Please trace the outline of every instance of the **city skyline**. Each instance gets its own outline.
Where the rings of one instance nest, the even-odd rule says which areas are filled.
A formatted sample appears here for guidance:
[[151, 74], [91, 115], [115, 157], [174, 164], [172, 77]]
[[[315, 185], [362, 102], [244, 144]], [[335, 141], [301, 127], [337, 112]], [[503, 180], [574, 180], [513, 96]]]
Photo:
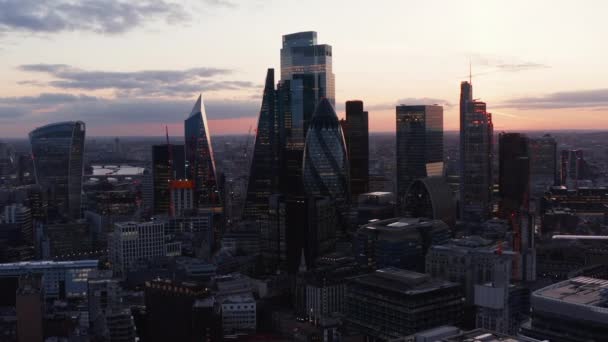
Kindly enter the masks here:
[[[387, 2], [372, 8], [338, 1], [323, 5], [323, 12], [314, 4], [303, 9], [286, 26], [256, 20], [256, 16], [270, 14], [280, 17], [288, 15], [293, 6], [276, 2], [207, 1], [200, 3], [186, 1], [173, 4], [160, 0], [145, 5], [109, 0], [108, 12], [117, 9], [117, 21], [93, 12], [84, 5], [57, 6], [9, 0], [6, 15], [0, 19], [0, 70], [6, 79], [0, 86], [0, 134], [4, 137], [24, 137], [33, 128], [57, 121], [82, 120], [87, 124], [91, 136], [161, 135], [166, 124], [173, 136], [181, 134], [179, 114], [187, 111], [200, 91], [207, 100], [210, 130], [216, 135], [243, 133], [256, 124], [266, 69], [280, 66], [278, 53], [283, 34], [313, 30], [319, 34], [319, 41], [333, 46], [337, 113], [344, 118], [344, 101], [358, 99], [367, 103], [371, 132], [394, 132], [394, 107], [399, 104], [415, 105], [436, 104], [445, 106], [445, 131], [458, 130], [458, 83], [468, 77], [469, 61], [479, 98], [492, 105], [487, 109], [495, 115], [496, 130], [607, 129], [608, 91], [602, 81], [605, 72], [601, 66], [607, 54], [594, 43], [604, 32], [599, 26], [602, 3], [573, 9], [567, 2], [519, 2], [504, 4], [470, 1], [467, 6], [448, 3]], [[335, 25], [342, 17], [372, 19], [370, 25], [353, 30], [350, 25]], [[424, 20], [435, 16], [443, 24], [430, 27]], [[475, 21], [460, 20], [466, 11]], [[569, 17], [569, 24], [565, 26], [559, 17]], [[240, 25], [222, 25], [224, 21]], [[257, 29], [243, 30], [248, 25]]]

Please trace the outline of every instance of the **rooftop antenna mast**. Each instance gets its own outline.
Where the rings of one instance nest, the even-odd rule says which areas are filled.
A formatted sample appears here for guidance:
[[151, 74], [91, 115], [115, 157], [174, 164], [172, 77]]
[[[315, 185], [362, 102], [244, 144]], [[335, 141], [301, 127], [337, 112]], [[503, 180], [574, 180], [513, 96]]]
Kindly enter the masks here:
[[469, 84], [472, 84], [472, 67], [471, 58], [469, 61]]

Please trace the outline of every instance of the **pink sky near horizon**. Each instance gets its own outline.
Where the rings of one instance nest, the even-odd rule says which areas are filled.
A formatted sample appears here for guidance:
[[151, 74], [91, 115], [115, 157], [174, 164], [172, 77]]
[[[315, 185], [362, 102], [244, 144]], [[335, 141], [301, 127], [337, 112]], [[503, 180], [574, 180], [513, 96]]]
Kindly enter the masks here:
[[[188, 101], [201, 91], [205, 100], [216, 105], [207, 107], [211, 135], [243, 134], [256, 125], [266, 68], [274, 68], [277, 82], [279, 77], [281, 38], [283, 34], [311, 30], [318, 31], [318, 43], [332, 45], [337, 102], [341, 104], [350, 99], [362, 99], [368, 108], [370, 132], [392, 132], [395, 128], [395, 110], [390, 108], [403, 100], [412, 105], [435, 100], [444, 102], [444, 130], [459, 130], [458, 101], [461, 81], [468, 79], [469, 62], [473, 70], [474, 97], [486, 102], [493, 115], [495, 131], [587, 129], [608, 129], [608, 47], [601, 43], [608, 34], [604, 16], [608, 11], [608, 1], [590, 0], [582, 4], [566, 0], [515, 0], [507, 2], [481, 0], [443, 1], [385, 0], [371, 5], [366, 2], [309, 0], [306, 7], [294, 0], [231, 0], [228, 7], [225, 1], [175, 0], [171, 7], [193, 15], [180, 22], [171, 21], [171, 14], [161, 13], [127, 24], [127, 30], [114, 32], [90, 26], [86, 18], [73, 18], [62, 28], [44, 31], [45, 25], [26, 27], [30, 23], [45, 20], [34, 16], [14, 27], [16, 21], [0, 20], [0, 137], [25, 137], [34, 128], [63, 118], [76, 119], [88, 104], [79, 101], [41, 105], [31, 103], [44, 94], [97, 97], [99, 104], [93, 115], [83, 116], [89, 136], [164, 136], [164, 126], [168, 125], [172, 136], [182, 135], [184, 114], [189, 112]], [[138, 72], [187, 72], [197, 68], [220, 70], [215, 74], [154, 87], [140, 82]], [[23, 65], [48, 67], [60, 65], [72, 74], [82, 72], [91, 76], [101, 73], [100, 84], [111, 83], [107, 86], [98, 86], [88, 78], [74, 86], [60, 74], [29, 70]], [[150, 121], [134, 105], [141, 101], [174, 101], [180, 110], [167, 112], [161, 110]], [[35, 4], [46, 11], [61, 11], [49, 2]], [[106, 0], [136, 7], [136, 2]], [[125, 73], [125, 79], [111, 79], [115, 73]], [[8, 0], [17, 9], [22, 3], [18, 0]], [[24, 13], [13, 13], [11, 18], [18, 18]], [[345, 115], [340, 104], [337, 115]], [[112, 13], [119, 20], [123, 13]], [[92, 25], [102, 25], [91, 19]]]

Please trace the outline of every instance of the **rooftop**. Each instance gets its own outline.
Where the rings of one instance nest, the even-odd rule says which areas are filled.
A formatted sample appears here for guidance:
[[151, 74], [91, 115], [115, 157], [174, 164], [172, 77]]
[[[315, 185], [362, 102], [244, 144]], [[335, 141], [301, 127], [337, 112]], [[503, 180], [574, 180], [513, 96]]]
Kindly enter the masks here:
[[384, 232], [396, 232], [409, 230], [413, 228], [432, 227], [440, 223], [443, 224], [441, 221], [422, 218], [403, 218], [395, 218], [384, 220], [374, 221], [367, 224], [362, 227], [368, 230], [380, 230]]
[[352, 278], [351, 281], [364, 285], [381, 288], [389, 291], [396, 292], [407, 295], [414, 295], [434, 291], [441, 288], [458, 287], [458, 284], [444, 280], [431, 278], [428, 274], [424, 274], [392, 267], [388, 267], [368, 274]]
[[85, 260], [63, 261], [56, 261], [45, 260], [41, 261], [27, 261], [11, 263], [4, 263], [0, 264], [0, 271], [6, 270], [19, 269], [40, 269], [63, 268], [96, 268], [98, 265], [98, 260]]
[[534, 295], [544, 298], [549, 298], [563, 302], [589, 306], [605, 307], [608, 302], [608, 280], [585, 277], [577, 277], [572, 279], [549, 286], [539, 290], [535, 291]]

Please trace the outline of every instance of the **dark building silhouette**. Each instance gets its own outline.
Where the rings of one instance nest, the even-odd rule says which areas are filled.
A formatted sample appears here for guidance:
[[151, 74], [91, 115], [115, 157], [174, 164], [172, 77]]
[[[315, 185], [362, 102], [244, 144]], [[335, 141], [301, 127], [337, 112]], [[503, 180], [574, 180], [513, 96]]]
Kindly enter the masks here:
[[493, 181], [492, 175], [493, 171], [492, 163], [493, 155], [493, 126], [491, 114], [487, 112], [485, 103], [473, 99], [471, 82], [461, 82], [460, 111], [460, 218], [465, 221], [476, 222], [482, 222], [489, 217], [491, 210], [492, 189]]
[[269, 197], [278, 191], [279, 161], [279, 148], [278, 113], [276, 109], [276, 92], [274, 88], [274, 69], [268, 69], [261, 108], [256, 133], [253, 156], [251, 163], [245, 206], [243, 216], [248, 219], [261, 220], [268, 214], [269, 206]]
[[507, 218], [512, 214], [521, 209], [528, 210], [529, 194], [530, 164], [528, 139], [525, 135], [518, 133], [501, 133], [499, 136], [499, 190], [501, 199], [500, 204], [500, 214], [503, 218]]
[[213, 152], [206, 114], [202, 99], [202, 95], [200, 95], [189, 116], [184, 122], [185, 134], [186, 177], [194, 182], [194, 202], [196, 207], [215, 207], [220, 205], [221, 199], [218, 187], [218, 183]]
[[[184, 179], [186, 174], [185, 170], [184, 149], [184, 145], [153, 145], [152, 148], [152, 167], [153, 189], [153, 210], [154, 214], [169, 214], [170, 206], [170, 180], [175, 179]], [[172, 148], [170, 154], [169, 146]]]
[[336, 228], [337, 222], [335, 206], [333, 201], [327, 197], [305, 196], [288, 196], [285, 200], [285, 211], [286, 215], [285, 219], [287, 251], [286, 250], [287, 268], [288, 274], [295, 274], [301, 270], [309, 270], [314, 268], [316, 259], [323, 253], [329, 252], [334, 245], [336, 236]]
[[341, 120], [342, 127], [345, 137], [346, 145], [350, 167], [350, 185], [352, 198], [355, 199], [360, 195], [369, 191], [369, 135], [368, 112], [364, 110], [363, 101], [354, 100], [346, 102], [346, 120]]
[[81, 215], [81, 204], [82, 180], [84, 163], [83, 159], [85, 134], [85, 123], [78, 121], [50, 124], [36, 129], [29, 133], [36, 178], [36, 183], [41, 186], [43, 191], [47, 196], [52, 212], [55, 216], [66, 216], [78, 219]]
[[361, 226], [354, 235], [353, 242], [353, 248], [356, 261], [362, 266], [374, 269], [389, 267], [397, 267], [413, 271], [423, 272], [425, 268], [425, 256], [431, 246], [448, 242], [451, 236], [450, 228], [443, 221], [418, 218], [392, 218], [390, 219], [371, 222]]
[[408, 190], [405, 200], [404, 214], [409, 217], [422, 217], [432, 219], [441, 220], [451, 227], [455, 226], [456, 220], [456, 209], [454, 195], [449, 185], [444, 178], [436, 176], [419, 179], [413, 182]]
[[145, 341], [217, 341], [221, 339], [221, 320], [213, 310], [213, 298], [210, 294], [209, 289], [199, 283], [185, 282], [176, 282], [168, 280], [155, 280], [146, 283], [144, 291], [147, 316], [146, 325], [148, 329]]
[[530, 169], [530, 195], [537, 199], [542, 197], [544, 193], [552, 186], [559, 184], [557, 161], [557, 142], [551, 135], [547, 134], [539, 138], [529, 138], [529, 145]]
[[435, 105], [417, 105], [413, 106], [401, 105], [396, 107], [396, 130], [397, 196], [398, 210], [402, 213], [407, 192], [411, 184], [417, 179], [426, 177], [443, 175], [443, 107]]
[[585, 179], [587, 166], [583, 154], [583, 150], [562, 150], [560, 158], [560, 181], [561, 185], [574, 189], [578, 189], [578, 182], [583, 179]]
[[44, 319], [44, 294], [42, 278], [42, 274], [26, 274], [19, 277], [18, 282], [19, 286], [16, 292], [17, 333], [18, 341], [31, 342], [44, 341], [44, 331], [43, 327]]

